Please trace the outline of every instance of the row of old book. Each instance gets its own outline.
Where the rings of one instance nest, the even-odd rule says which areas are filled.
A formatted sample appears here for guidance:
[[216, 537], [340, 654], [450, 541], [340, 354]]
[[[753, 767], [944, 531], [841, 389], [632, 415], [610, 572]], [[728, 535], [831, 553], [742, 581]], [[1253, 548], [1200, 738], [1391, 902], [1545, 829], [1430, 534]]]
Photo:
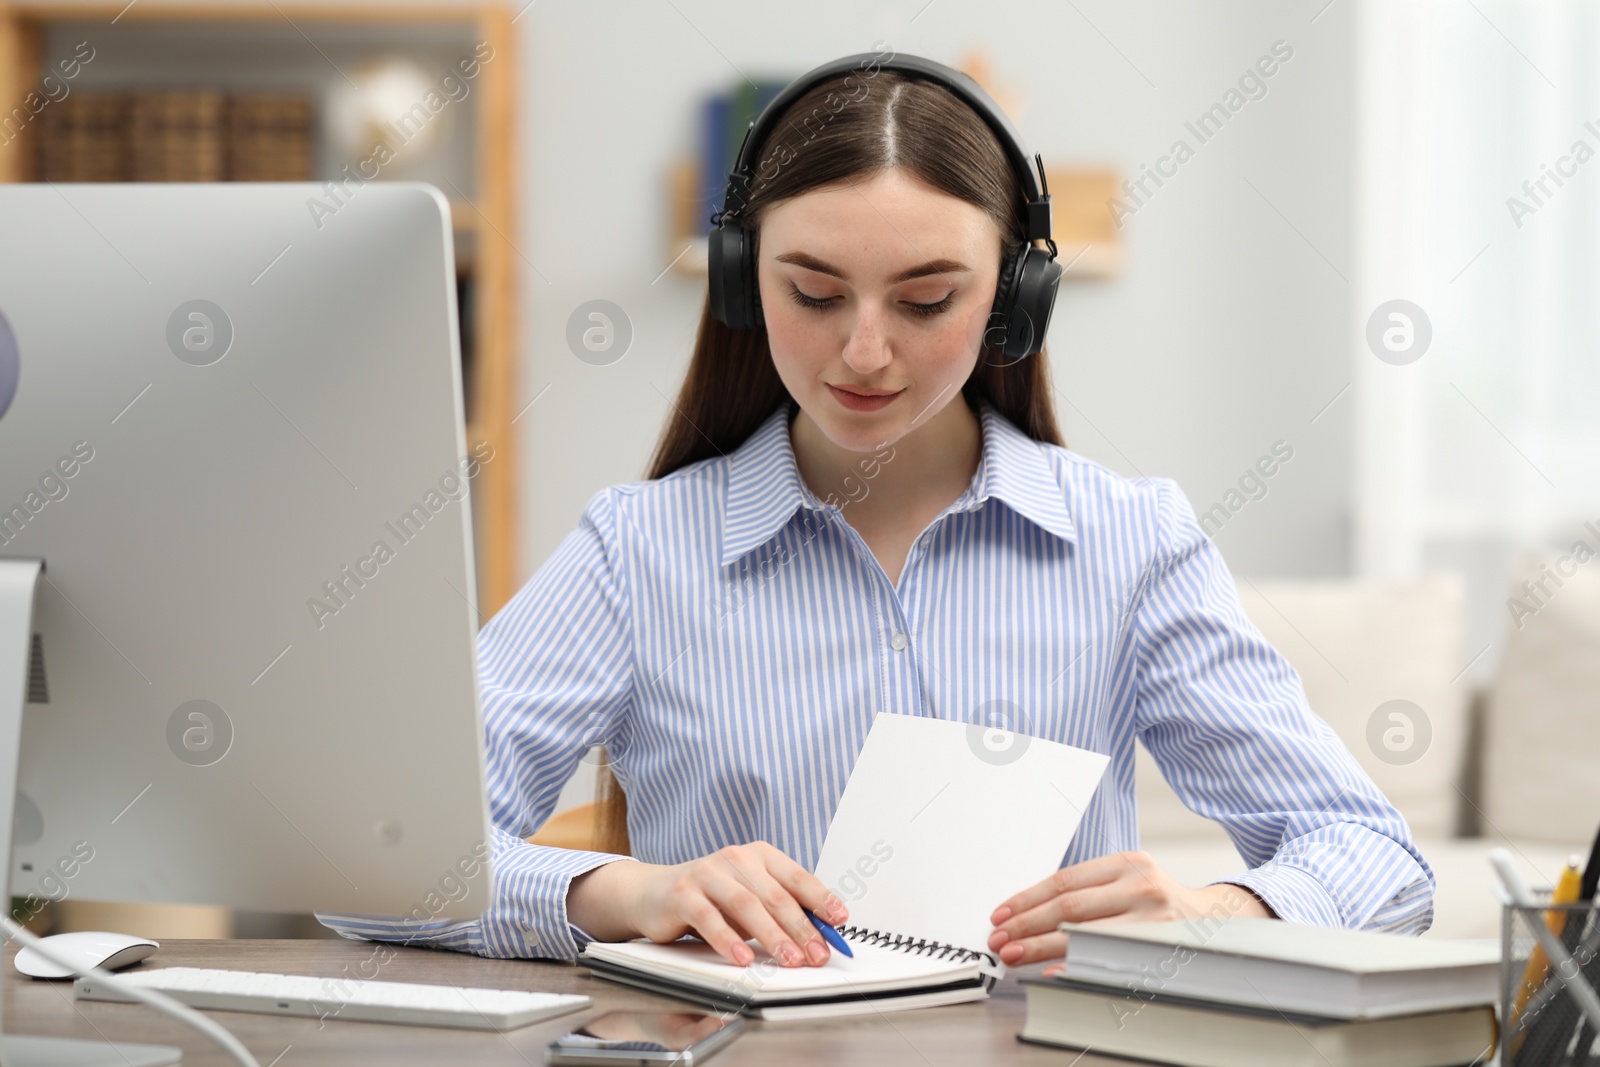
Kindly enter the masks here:
[[312, 178], [314, 162], [312, 101], [306, 95], [282, 93], [229, 93], [218, 89], [117, 92], [77, 91], [44, 107], [37, 118], [36, 173], [39, 179], [53, 182], [182, 181], [298, 181]]

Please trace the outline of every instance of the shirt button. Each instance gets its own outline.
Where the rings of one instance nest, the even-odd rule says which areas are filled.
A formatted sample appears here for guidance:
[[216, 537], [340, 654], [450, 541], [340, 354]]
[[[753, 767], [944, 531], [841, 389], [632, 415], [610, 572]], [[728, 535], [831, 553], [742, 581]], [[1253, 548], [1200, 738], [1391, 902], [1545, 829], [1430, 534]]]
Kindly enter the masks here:
[[907, 645], [908, 641], [907, 636], [902, 632], [896, 631], [891, 638], [891, 646], [896, 651], [903, 651]]

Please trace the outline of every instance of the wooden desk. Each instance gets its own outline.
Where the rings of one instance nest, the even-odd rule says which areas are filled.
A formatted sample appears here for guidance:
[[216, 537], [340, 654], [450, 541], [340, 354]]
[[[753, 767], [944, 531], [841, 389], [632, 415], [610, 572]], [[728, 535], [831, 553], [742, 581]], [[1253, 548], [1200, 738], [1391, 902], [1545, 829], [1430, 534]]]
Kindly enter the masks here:
[[[556, 963], [489, 959], [444, 951], [399, 947], [375, 977], [383, 979], [587, 994], [594, 1008], [502, 1034], [345, 1021], [274, 1017], [252, 1013], [206, 1012], [231, 1030], [266, 1067], [312, 1067], [319, 1064], [502, 1064], [511, 1067], [542, 1067], [545, 1044], [603, 1010], [672, 1010], [683, 1003], [591, 978], [584, 968]], [[1023, 992], [1013, 976], [1000, 983], [987, 1002], [823, 1021], [774, 1024], [748, 1020], [746, 1033], [711, 1060], [720, 1067], [808, 1065], [1024, 1065], [1079, 1067], [1128, 1062], [1017, 1042], [1024, 1015]], [[69, 982], [39, 982], [17, 974], [10, 962], [16, 946], [8, 945], [5, 960], [5, 1029], [12, 1033], [160, 1043], [183, 1047], [187, 1067], [227, 1067], [231, 1063], [218, 1048], [195, 1032], [142, 1005], [73, 1001]], [[363, 962], [374, 961], [374, 944], [354, 941], [170, 940], [144, 966], [192, 966], [359, 978]]]

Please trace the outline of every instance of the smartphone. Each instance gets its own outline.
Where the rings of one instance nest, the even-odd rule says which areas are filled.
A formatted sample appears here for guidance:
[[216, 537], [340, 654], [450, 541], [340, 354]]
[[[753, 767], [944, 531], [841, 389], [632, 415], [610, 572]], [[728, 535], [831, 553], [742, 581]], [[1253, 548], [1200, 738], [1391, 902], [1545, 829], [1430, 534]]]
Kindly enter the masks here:
[[605, 1013], [551, 1043], [546, 1050], [547, 1065], [608, 1065], [612, 1067], [650, 1067], [656, 1065], [695, 1067], [734, 1039], [743, 1030], [743, 1019], [737, 1015], [722, 1016], [696, 1012], [616, 1012]]

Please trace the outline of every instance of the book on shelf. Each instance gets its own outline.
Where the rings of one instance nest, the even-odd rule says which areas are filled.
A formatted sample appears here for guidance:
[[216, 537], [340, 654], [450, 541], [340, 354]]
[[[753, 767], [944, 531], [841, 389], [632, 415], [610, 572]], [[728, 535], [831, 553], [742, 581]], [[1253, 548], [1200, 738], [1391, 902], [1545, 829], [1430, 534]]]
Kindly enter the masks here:
[[128, 95], [124, 94], [78, 90], [49, 106], [39, 116], [37, 170], [43, 180], [58, 182], [110, 182], [127, 180], [129, 165]]
[[705, 211], [697, 218], [694, 233], [703, 235], [710, 231], [709, 215], [723, 207], [728, 176], [736, 160], [749, 126], [787, 84], [780, 81], [741, 82], [735, 87], [725, 92], [708, 97], [702, 107], [701, 162], [701, 182]]
[[129, 122], [130, 128], [129, 179], [135, 181], [174, 182], [223, 180], [226, 159], [223, 139], [224, 93], [213, 90], [157, 91], [135, 91], [130, 98]]
[[296, 94], [270, 93], [249, 93], [232, 95], [228, 103], [226, 126], [227, 177], [236, 181], [308, 181], [313, 175], [312, 109], [309, 98]]

